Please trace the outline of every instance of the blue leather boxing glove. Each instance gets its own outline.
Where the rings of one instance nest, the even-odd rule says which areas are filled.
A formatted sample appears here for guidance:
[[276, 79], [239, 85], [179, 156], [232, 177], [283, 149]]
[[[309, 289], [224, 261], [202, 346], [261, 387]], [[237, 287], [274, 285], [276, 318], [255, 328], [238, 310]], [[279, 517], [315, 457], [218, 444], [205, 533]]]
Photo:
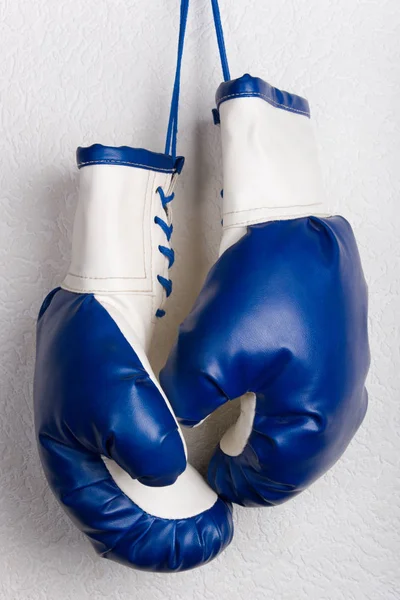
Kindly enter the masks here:
[[75, 218], [70, 269], [62, 285], [47, 296], [40, 311], [37, 332], [37, 353], [34, 389], [35, 424], [41, 461], [51, 489], [72, 520], [88, 537], [99, 554], [127, 565], [151, 571], [177, 571], [191, 568], [211, 560], [230, 542], [232, 535], [231, 507], [219, 498], [187, 462], [184, 441], [170, 406], [153, 373], [147, 355], [156, 316], [163, 315], [161, 305], [172, 289], [167, 270], [175, 257], [169, 243], [172, 230], [168, 203], [172, 198], [173, 182], [183, 163], [183, 159], [126, 147], [117, 148], [95, 145], [78, 149], [77, 158], [80, 169], [80, 195]]
[[335, 463], [345, 450], [363, 420], [367, 406], [367, 393], [364, 386], [370, 360], [367, 330], [367, 289], [353, 232], [348, 222], [340, 216], [332, 216], [324, 209], [314, 140], [312, 135], [309, 108], [306, 99], [273, 88], [261, 79], [247, 75], [220, 85], [216, 96], [221, 128], [224, 176], [223, 213], [223, 235], [219, 259], [211, 270], [190, 314], [181, 326], [178, 339], [161, 374], [161, 383], [180, 422], [189, 426], [197, 425], [228, 400], [243, 396], [241, 413], [237, 423], [225, 434], [209, 465], [208, 480], [221, 497], [246, 506], [276, 505], [288, 500], [306, 488]]

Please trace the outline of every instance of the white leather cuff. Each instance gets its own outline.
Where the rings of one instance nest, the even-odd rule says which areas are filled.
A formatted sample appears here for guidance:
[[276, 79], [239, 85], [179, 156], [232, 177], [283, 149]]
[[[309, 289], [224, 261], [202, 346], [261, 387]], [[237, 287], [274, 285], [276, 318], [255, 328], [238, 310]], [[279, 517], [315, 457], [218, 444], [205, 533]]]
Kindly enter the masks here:
[[315, 141], [309, 116], [303, 113], [286, 110], [259, 97], [252, 96], [242, 97], [238, 96], [223, 100], [219, 109], [221, 128], [224, 176], [223, 219], [224, 227], [243, 226], [272, 220], [296, 218], [303, 216], [328, 214], [323, 202], [323, 193]]
[[154, 222], [155, 215], [166, 218], [159, 196], [156, 191], [159, 186], [168, 191], [172, 175], [134, 167], [108, 164], [95, 164], [86, 166], [80, 170], [80, 192], [76, 213], [73, 233], [71, 265], [62, 287], [71, 291], [82, 292], [119, 292], [152, 293], [155, 285], [159, 285], [155, 278], [157, 274], [167, 275], [167, 265], [165, 259], [158, 251], [158, 244], [165, 244], [165, 237], [160, 229]]

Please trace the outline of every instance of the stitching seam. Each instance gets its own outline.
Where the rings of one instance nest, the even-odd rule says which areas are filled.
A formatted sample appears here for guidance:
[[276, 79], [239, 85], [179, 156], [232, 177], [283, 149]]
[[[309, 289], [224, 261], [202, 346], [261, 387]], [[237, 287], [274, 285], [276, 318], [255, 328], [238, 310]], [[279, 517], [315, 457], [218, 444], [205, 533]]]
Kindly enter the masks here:
[[[225, 212], [224, 215], [228, 215], [235, 214], [244, 213], [263, 210], [267, 210], [267, 211], [276, 209], [276, 207], [270, 207], [266, 206], [268, 207], [257, 207], [240, 210]], [[306, 208], [310, 206], [317, 206], [323, 203], [321, 202], [316, 202], [312, 203], [303, 205], [291, 205], [281, 208], [287, 208], [304, 207]]]
[[[145, 196], [146, 200], [142, 218], [143, 244], [144, 275], [144, 277], [146, 280], [150, 279], [149, 286], [150, 284], [150, 292], [153, 288], [153, 282], [151, 281], [151, 277], [152, 276], [148, 277], [148, 272], [147, 243], [150, 239], [150, 260], [151, 262], [152, 250], [151, 244], [152, 244], [151, 234], [148, 225], [146, 228], [146, 218], [147, 220], [147, 224], [149, 224], [148, 210], [151, 215], [151, 205], [149, 208], [149, 204], [147, 200], [149, 192], [150, 185], [151, 185], [155, 175], [152, 176], [151, 172], [148, 172], [147, 176]], [[151, 270], [151, 263], [150, 268]]]
[[74, 293], [91, 294], [104, 293], [113, 295], [116, 294], [124, 294], [146, 296], [152, 296], [153, 294], [152, 290], [146, 290], [124, 289], [111, 290], [107, 289], [100, 289], [96, 287], [96, 289], [86, 289], [75, 287], [70, 286], [67, 284], [63, 283], [61, 287], [63, 289]]
[[132, 162], [126, 161], [122, 161], [110, 159], [102, 159], [98, 160], [80, 162], [77, 167], [82, 167], [87, 165], [96, 164], [112, 164], [125, 166], [129, 166], [142, 167], [152, 171], [156, 171], [168, 173], [173, 173], [175, 169], [166, 169], [158, 167], [151, 166], [151, 165]]
[[112, 279], [131, 280], [135, 281], [136, 280], [144, 280], [148, 277], [133, 277], [119, 276], [97, 277], [90, 276], [84, 275], [78, 275], [68, 271], [68, 275], [78, 278], [88, 280], [107, 280]]
[[320, 217], [331, 217], [333, 213], [313, 213], [311, 216], [308, 212], [306, 213], [293, 214], [285, 215], [281, 215], [277, 216], [271, 215], [264, 216], [257, 219], [251, 219], [243, 221], [240, 221], [224, 225], [224, 229], [234, 228], [238, 226], [250, 225], [272, 221], [288, 220], [301, 218], [313, 216]]
[[265, 98], [269, 103], [281, 108], [290, 112], [294, 112], [305, 115], [305, 116], [310, 117], [309, 112], [296, 109], [292, 107], [289, 107], [281, 103], [274, 101], [271, 97], [261, 93], [246, 93], [242, 92], [242, 93], [231, 94], [222, 97], [218, 102], [218, 106], [223, 102], [228, 99], [238, 97], [258, 97]]

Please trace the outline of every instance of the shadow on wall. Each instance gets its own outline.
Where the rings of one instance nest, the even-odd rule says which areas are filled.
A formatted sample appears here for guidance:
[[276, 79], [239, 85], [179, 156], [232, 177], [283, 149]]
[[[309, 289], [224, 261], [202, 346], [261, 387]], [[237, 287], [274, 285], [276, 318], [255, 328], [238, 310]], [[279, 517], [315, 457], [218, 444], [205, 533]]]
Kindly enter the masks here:
[[[25, 568], [34, 561], [42, 565], [44, 575], [48, 568], [66, 561], [62, 568], [70, 561], [79, 567], [97, 559], [87, 542], [66, 516], [49, 489], [40, 465], [34, 432], [32, 398], [35, 351], [35, 333], [37, 314], [45, 295], [62, 281], [69, 263], [73, 219], [77, 198], [77, 172], [70, 143], [79, 128], [78, 124], [69, 136], [61, 129], [60, 147], [52, 146], [49, 151], [39, 148], [36, 157], [27, 143], [25, 155], [19, 157], [8, 206], [5, 199], [6, 215], [1, 217], [9, 236], [4, 245], [4, 262], [7, 266], [6, 280], [0, 290], [1, 314], [1, 361], [2, 383], [0, 405], [0, 482], [1, 526], [5, 539], [10, 540], [7, 550], [7, 568], [13, 564], [12, 577], [18, 578], [20, 586], [27, 577], [27, 589], [33, 572]], [[218, 132], [207, 115], [207, 126], [200, 124], [193, 137], [196, 141], [188, 159], [175, 204], [175, 246], [177, 250], [177, 263], [172, 274], [176, 288], [167, 309], [167, 316], [156, 330], [153, 348], [157, 348], [158, 368], [162, 365], [175, 337], [178, 324], [188, 312], [211, 263], [216, 256], [220, 233], [220, 216], [217, 207], [219, 189], [210, 189], [210, 172], [216, 172], [214, 147], [219, 149]], [[222, 431], [227, 425], [226, 416], [212, 417], [199, 429], [187, 433], [190, 456], [194, 463], [204, 469]], [[120, 128], [110, 132], [108, 122], [100, 112], [94, 110], [83, 142], [91, 144], [93, 131], [100, 132], [105, 143], [131, 143], [131, 139], [121, 139], [120, 132], [127, 129], [125, 120], [121, 117]], [[160, 135], [158, 118], [153, 119], [149, 127], [142, 116], [137, 122], [129, 125], [128, 129], [137, 132], [134, 144], [157, 149]], [[158, 88], [160, 76], [157, 69], [146, 73], [149, 92]], [[168, 120], [164, 97], [160, 95], [160, 107], [156, 102], [154, 113], [160, 112]], [[211, 211], [214, 226], [211, 230], [206, 226], [205, 213]], [[230, 406], [220, 410], [229, 413]], [[214, 141], [210, 154], [210, 139]], [[203, 48], [201, 56], [208, 56]]]
[[[167, 315], [157, 322], [150, 352], [150, 361], [157, 376], [164, 363], [177, 336], [179, 325], [190, 311], [209, 270], [217, 259], [222, 231], [221, 223], [220, 192], [222, 185], [222, 168], [220, 154], [220, 130], [213, 124], [210, 113], [207, 120], [199, 121], [192, 134], [192, 144], [186, 155], [186, 164], [176, 191], [176, 198], [173, 203], [174, 234], [172, 242], [176, 255], [176, 261], [171, 274], [174, 288], [173, 293], [166, 307]], [[236, 421], [240, 411], [239, 402], [231, 402], [222, 407], [212, 415], [201, 425], [194, 429], [182, 428], [187, 443], [190, 462], [205, 476], [210, 459], [224, 432]]]
[[6, 300], [2, 305], [2, 392], [0, 418], [0, 443], [1, 449], [0, 478], [2, 514], [7, 515], [2, 527], [10, 541], [8, 560], [13, 560], [14, 548], [16, 555], [16, 570], [13, 576], [17, 576], [18, 565], [31, 560], [31, 556], [47, 554], [55, 542], [65, 548], [78, 545], [82, 550], [82, 556], [88, 552], [88, 545], [69, 521], [48, 488], [39, 460], [34, 432], [32, 396], [35, 354], [35, 332], [37, 315], [41, 304], [46, 294], [61, 281], [67, 266], [73, 215], [75, 209], [77, 180], [76, 173], [72, 174], [68, 164], [68, 169], [60, 174], [60, 170], [53, 166], [47, 171], [33, 172], [25, 178], [26, 183], [19, 187], [18, 193], [35, 199], [28, 214], [23, 214], [23, 204], [16, 205], [9, 217], [8, 224], [15, 237], [9, 244], [13, 247], [7, 248], [8, 272], [16, 275], [5, 288]]
[[[23, 214], [23, 204], [13, 204], [10, 219], [10, 231], [17, 232], [18, 237], [12, 240], [13, 247], [7, 251], [8, 272], [17, 274], [14, 280], [5, 289], [7, 296], [3, 307], [4, 321], [2, 328], [3, 343], [2, 347], [3, 393], [0, 421], [2, 460], [0, 466], [0, 484], [2, 488], [3, 514], [8, 515], [5, 528], [19, 552], [46, 554], [55, 542], [63, 555], [62, 548], [79, 547], [75, 561], [87, 555], [88, 560], [96, 560], [87, 543], [64, 514], [48, 487], [41, 469], [34, 432], [32, 398], [35, 351], [35, 332], [37, 315], [41, 304], [47, 293], [61, 282], [68, 267], [73, 220], [77, 199], [78, 172], [70, 160], [59, 160], [63, 168], [53, 166], [26, 174], [25, 183], [11, 194], [16, 197], [24, 195], [34, 199], [28, 214]], [[199, 124], [195, 136], [196, 143], [188, 160], [183, 181], [176, 197], [174, 215], [175, 231], [174, 244], [177, 254], [176, 266], [172, 272], [174, 292], [167, 306], [167, 317], [159, 321], [154, 336], [151, 358], [156, 374], [163, 364], [176, 336], [178, 325], [189, 311], [198, 293], [209, 268], [217, 256], [221, 232], [219, 204], [219, 191], [210, 175], [218, 172], [218, 165], [214, 155], [219, 153], [218, 132], [211, 122]], [[211, 456], [222, 434], [236, 418], [239, 408], [231, 402], [208, 419], [200, 428], [185, 431], [191, 461], [204, 475]], [[204, 223], [216, 223], [213, 227], [206, 227]], [[25, 227], [17, 227], [21, 222], [26, 223]], [[210, 153], [210, 138], [214, 154]]]

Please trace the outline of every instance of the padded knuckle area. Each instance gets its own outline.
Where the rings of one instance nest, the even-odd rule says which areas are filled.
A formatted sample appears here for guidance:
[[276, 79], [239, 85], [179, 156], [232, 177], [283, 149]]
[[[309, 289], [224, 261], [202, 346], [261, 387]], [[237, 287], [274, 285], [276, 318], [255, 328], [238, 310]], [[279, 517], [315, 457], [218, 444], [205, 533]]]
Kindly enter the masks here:
[[176, 428], [166, 436], [157, 444], [147, 447], [142, 454], [142, 459], [140, 463], [140, 474], [139, 479], [142, 483], [152, 486], [161, 486], [170, 485], [175, 482], [178, 476], [184, 472], [186, 467], [186, 457], [184, 451], [182, 440]]

